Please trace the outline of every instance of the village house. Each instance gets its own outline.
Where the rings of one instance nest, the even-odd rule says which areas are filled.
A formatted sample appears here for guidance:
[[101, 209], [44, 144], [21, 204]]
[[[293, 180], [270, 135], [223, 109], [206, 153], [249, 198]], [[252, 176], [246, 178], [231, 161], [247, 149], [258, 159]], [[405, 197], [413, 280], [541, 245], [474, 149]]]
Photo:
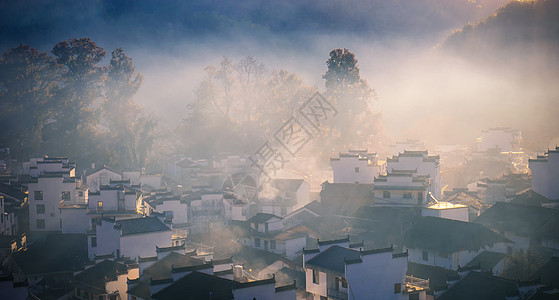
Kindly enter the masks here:
[[536, 237], [539, 242], [541, 246], [553, 253], [553, 255], [558, 256], [559, 254], [559, 214], [555, 214], [549, 218], [537, 229], [536, 233]]
[[78, 203], [85, 203], [85, 199], [86, 189], [81, 187], [80, 182], [75, 179], [75, 164], [70, 162], [67, 158], [55, 158], [43, 157], [45, 158], [33, 159], [28, 163], [28, 171], [31, 176], [28, 186], [29, 195], [28, 199], [29, 203], [29, 228], [32, 234], [35, 233], [61, 232], [62, 228], [62, 220], [59, 208], [61, 200], [67, 203], [73, 202]]
[[475, 220], [482, 212], [486, 210], [489, 206], [487, 205], [478, 198], [476, 192], [470, 192], [467, 188], [459, 189], [455, 188], [450, 192], [445, 191], [443, 201], [457, 205], [464, 205], [468, 207], [468, 220], [471, 221]]
[[294, 211], [284, 217], [283, 225], [284, 229], [288, 229], [303, 223], [304, 222], [313, 218], [321, 216], [325, 213], [325, 209], [321, 203], [317, 201], [314, 201]]
[[276, 253], [287, 257], [290, 259], [294, 259], [306, 245], [307, 233], [293, 230], [282, 231], [283, 225], [282, 218], [271, 214], [259, 213], [246, 222], [251, 225], [250, 238], [246, 241], [246, 245], [252, 247]]
[[124, 257], [134, 259], [139, 256], [142, 257], [152, 257], [157, 254], [156, 249], [166, 247], [172, 247], [172, 230], [156, 217], [146, 217], [142, 218], [138, 218], [118, 220], [105, 218], [98, 220], [95, 227], [95, 235], [88, 238], [88, 254], [90, 259], [94, 259], [97, 256], [102, 256], [109, 255], [116, 258]]
[[121, 299], [128, 299], [127, 288], [127, 278], [135, 278], [139, 275], [137, 266], [126, 264], [110, 260], [105, 260], [76, 274], [71, 281], [74, 291], [73, 295], [74, 299], [81, 299], [85, 300], [94, 299], [104, 300]]
[[509, 251], [510, 252], [525, 251], [532, 247], [539, 245], [537, 238], [537, 231], [543, 224], [553, 216], [559, 213], [557, 210], [542, 207], [509, 203], [502, 202], [498, 202], [478, 217], [474, 222], [482, 225], [504, 236], [515, 243]]
[[426, 207], [422, 208], [422, 216], [430, 216], [435, 217], [444, 218], [466, 222], [470, 221], [469, 220], [469, 216], [468, 207], [465, 205], [459, 204], [455, 204], [448, 202], [440, 202], [433, 204]]
[[378, 158], [376, 153], [370, 153], [366, 150], [350, 150], [346, 153], [339, 153], [339, 158], [330, 158], [330, 162], [333, 172], [333, 183], [353, 183], [372, 184], [375, 176], [382, 172], [381, 167], [378, 163]]
[[522, 136], [520, 131], [507, 127], [499, 127], [495, 128], [491, 128], [482, 131], [480, 136], [477, 140], [477, 152], [485, 152], [493, 150], [496, 150], [500, 152], [516, 152], [521, 151], [522, 143]]
[[554, 149], [549, 150], [543, 155], [538, 155], [537, 158], [529, 160], [529, 167], [532, 173], [532, 190], [547, 198], [552, 200], [559, 199], [559, 186], [557, 183], [559, 179], [559, 145]]
[[415, 170], [408, 171], [394, 170], [384, 175], [379, 175], [379, 177], [375, 178], [375, 184], [373, 188], [375, 206], [392, 206], [396, 207], [401, 206], [407, 207], [416, 206], [423, 206], [432, 201], [429, 191], [429, 178], [425, 176], [417, 176]]
[[424, 264], [442, 267], [447, 269], [456, 270], [468, 263], [479, 254], [485, 250], [501, 253], [507, 253], [507, 251], [513, 244], [513, 242], [501, 235], [477, 223], [465, 222], [435, 217], [421, 217], [414, 222], [409, 230], [405, 233], [404, 240], [404, 250], [409, 252], [409, 260], [416, 263]]
[[187, 205], [188, 209], [188, 214], [187, 219], [190, 225], [188, 233], [195, 234], [207, 232], [211, 229], [225, 226], [225, 218], [224, 195], [222, 192], [206, 187], [195, 188], [193, 191], [188, 193], [182, 198]]
[[90, 192], [98, 192], [101, 186], [105, 186], [109, 185], [110, 181], [115, 181], [122, 180], [122, 173], [106, 165], [100, 168], [95, 168], [94, 165], [96, 164], [92, 164], [92, 170], [85, 170], [86, 176], [86, 184]]
[[313, 295], [313, 299], [422, 299], [426, 299], [426, 291], [429, 285], [427, 280], [420, 280], [406, 275], [407, 263], [407, 253], [395, 254], [393, 248], [366, 250], [350, 248], [349, 238], [345, 239], [319, 242], [319, 248], [312, 250], [304, 250], [303, 265], [306, 275], [306, 290]]
[[273, 214], [277, 216], [283, 217], [309, 203], [309, 184], [302, 179], [273, 179], [265, 189], [259, 193], [258, 201], [260, 207], [259, 212], [264, 213]]
[[418, 177], [424, 177], [428, 178], [428, 192], [432, 194], [437, 199], [442, 199], [442, 194], [440, 160], [440, 156], [429, 156], [427, 150], [423, 151], [412, 151], [404, 150], [404, 152], [390, 158], [387, 158], [386, 167], [386, 173], [398, 173], [399, 171], [406, 172], [411, 171]]

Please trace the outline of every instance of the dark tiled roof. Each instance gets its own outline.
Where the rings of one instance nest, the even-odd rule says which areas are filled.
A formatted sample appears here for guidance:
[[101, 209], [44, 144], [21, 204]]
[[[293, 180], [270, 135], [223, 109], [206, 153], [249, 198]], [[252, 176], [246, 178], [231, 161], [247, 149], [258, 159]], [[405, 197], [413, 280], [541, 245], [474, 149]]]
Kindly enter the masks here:
[[555, 238], [559, 238], [559, 214], [555, 214], [546, 221], [543, 224], [537, 231], [537, 235], [540, 237]]
[[151, 287], [148, 281], [138, 281], [137, 284], [128, 290], [128, 294], [144, 299], [149, 299], [151, 295]]
[[501, 202], [498, 202], [479, 216], [474, 222], [488, 227], [493, 229], [506, 231], [525, 236], [533, 234], [541, 225], [553, 215], [558, 213], [558, 211], [553, 209], [541, 207]]
[[264, 223], [273, 218], [280, 218], [281, 220], [281, 217], [276, 216], [272, 214], [262, 213], [258, 213], [247, 221], [249, 223], [255, 223], [259, 224]]
[[87, 248], [87, 238], [85, 234], [53, 234], [48, 236], [45, 241], [36, 242], [28, 247], [28, 251], [18, 252], [13, 254], [14, 259], [18, 265], [26, 275], [65, 272], [72, 272], [77, 268], [84, 264], [88, 259]]
[[361, 255], [359, 251], [346, 248], [335, 245], [315, 256], [306, 262], [306, 265], [314, 266], [325, 269], [334, 271], [340, 273], [345, 273], [345, 260], [350, 260], [359, 259]]
[[299, 188], [304, 181], [303, 179], [272, 179], [270, 183], [271, 186], [281, 191], [281, 192], [292, 193], [296, 193]]
[[462, 250], [478, 250], [486, 246], [491, 246], [497, 243], [504, 242], [511, 242], [511, 241], [487, 228], [479, 224], [441, 218], [435, 217], [422, 217], [417, 220], [410, 230], [405, 233], [404, 243], [406, 247], [440, 251], [450, 254]]
[[157, 280], [160, 279], [170, 278], [171, 274], [172, 268], [178, 268], [199, 265], [205, 264], [201, 261], [188, 256], [172, 252], [167, 255], [150, 266], [143, 271], [143, 275]]
[[457, 271], [445, 269], [445, 268], [435, 266], [420, 264], [408, 261], [407, 275], [415, 276], [416, 278], [429, 279], [430, 290], [436, 291], [446, 289], [447, 285], [447, 279], [450, 278], [456, 277], [459, 275]]
[[297, 289], [305, 290], [306, 281], [304, 272], [300, 271], [292, 270], [294, 269], [284, 267], [275, 273], [276, 284], [279, 286], [283, 286], [292, 284], [295, 280]]
[[211, 299], [217, 300], [226, 299], [233, 299], [232, 289], [233, 281], [226, 279], [194, 271], [190, 274], [183, 277], [167, 287], [156, 293], [152, 297], [153, 299], [164, 300], [171, 300], [175, 299], [186, 300]]
[[559, 286], [559, 257], [553, 257], [534, 274], [533, 279], [540, 279], [542, 283], [558, 288]]
[[518, 295], [518, 289], [515, 281], [505, 279], [477, 272], [472, 271], [462, 279], [451, 287], [440, 296], [437, 300], [470, 300], [474, 299], [479, 300], [487, 300], [506, 299], [505, 297], [509, 297]]
[[172, 230], [168, 227], [157, 218], [155, 217], [146, 217], [144, 218], [138, 218], [122, 220], [117, 221], [115, 226], [119, 226], [121, 228], [123, 237], [125, 235], [147, 233], [153, 232], [168, 231]]
[[116, 280], [118, 275], [124, 274], [128, 272], [127, 268], [125, 265], [108, 260], [105, 260], [91, 267], [76, 275], [73, 280], [74, 284], [87, 287], [90, 286], [102, 291], [105, 291], [105, 285], [107, 281], [111, 281]]
[[505, 254], [489, 251], [484, 251], [480, 253], [469, 262], [463, 267], [469, 267], [480, 266], [482, 272], [490, 272], [495, 265], [505, 258]]

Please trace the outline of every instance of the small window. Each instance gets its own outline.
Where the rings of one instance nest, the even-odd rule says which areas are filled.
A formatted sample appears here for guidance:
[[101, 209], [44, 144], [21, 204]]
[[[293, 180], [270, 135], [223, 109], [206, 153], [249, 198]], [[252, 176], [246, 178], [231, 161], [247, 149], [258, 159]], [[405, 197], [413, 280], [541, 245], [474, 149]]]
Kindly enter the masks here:
[[383, 191], [383, 198], [390, 198], [390, 192], [388, 191]]
[[320, 283], [319, 278], [319, 271], [317, 270], [312, 270], [313, 272], [313, 283], [318, 284]]
[[428, 261], [428, 251], [423, 251], [422, 254], [422, 260], [424, 261]]
[[394, 286], [394, 292], [395, 294], [400, 293], [401, 293], [401, 283], [395, 283]]
[[275, 240], [271, 240], [270, 243], [270, 248], [275, 250], [276, 248], [276, 242]]
[[343, 288], [347, 288], [348, 286], [347, 281], [344, 277], [343, 279], [342, 277], [341, 284]]
[[103, 203], [102, 201], [98, 201], [97, 206], [97, 210], [98, 212], [102, 212], [103, 210]]
[[412, 194], [408, 192], [407, 192], [403, 194], [403, 198], [406, 199], [410, 199], [412, 198]]
[[418, 204], [420, 204], [420, 206], [423, 202], [423, 192], [418, 192]]
[[439, 256], [443, 258], [448, 258], [449, 257], [448, 253], [444, 252], [439, 252]]
[[70, 192], [68, 191], [63, 191], [61, 195], [62, 201], [66, 201], [69, 202], [70, 200]]
[[255, 247], [260, 248], [261, 246], [261, 242], [260, 238], [255, 238]]
[[36, 213], [39, 214], [45, 214], [45, 205], [40, 204], [36, 206]]
[[359, 167], [355, 167], [355, 173], [359, 173]]
[[34, 191], [34, 200], [43, 200], [43, 192], [41, 191]]
[[45, 227], [45, 219], [37, 219], [36, 222], [37, 229], [44, 229]]
[[97, 247], [97, 238], [95, 237], [91, 237], [91, 246], [93, 247]]
[[419, 293], [412, 293], [414, 294], [409, 294], [409, 300], [417, 300], [421, 299], [419, 297]]

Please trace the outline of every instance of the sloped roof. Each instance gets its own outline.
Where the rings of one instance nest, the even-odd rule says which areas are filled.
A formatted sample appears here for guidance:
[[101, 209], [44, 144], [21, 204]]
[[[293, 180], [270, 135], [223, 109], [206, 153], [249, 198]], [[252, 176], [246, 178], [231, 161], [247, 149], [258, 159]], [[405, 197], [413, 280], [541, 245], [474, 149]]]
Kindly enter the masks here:
[[152, 295], [152, 299], [167, 300], [177, 299], [184, 300], [211, 299], [215, 300], [228, 299], [233, 299], [233, 295], [232, 291], [233, 281], [215, 276], [195, 271], [191, 273], [181, 278], [162, 290]]
[[101, 291], [105, 291], [107, 281], [112, 281], [116, 280], [118, 275], [125, 274], [128, 272], [127, 268], [125, 265], [109, 260], [105, 260], [91, 267], [76, 275], [73, 280], [73, 283], [79, 285], [91, 286]]
[[12, 254], [13, 259], [26, 275], [40, 274], [62, 272], [73, 272], [76, 267], [78, 267], [88, 260], [87, 247], [87, 238], [85, 234], [50, 234], [45, 241], [39, 241], [30, 245], [28, 251], [18, 252]]
[[305, 273], [301, 271], [297, 271], [290, 268], [285, 267], [275, 272], [276, 285], [281, 286], [293, 284], [295, 280], [297, 289], [301, 290], [305, 290], [306, 282]]
[[254, 223], [259, 224], [264, 223], [273, 218], [277, 218], [281, 219], [282, 218], [275, 215], [266, 213], [258, 213], [247, 221], [249, 223]]
[[506, 255], [503, 253], [494, 252], [490, 251], [484, 251], [480, 253], [469, 262], [463, 267], [474, 267], [479, 265], [481, 268], [481, 272], [490, 272], [495, 265], [504, 259]]
[[447, 279], [458, 276], [458, 272], [454, 270], [450, 270], [440, 267], [429, 265], [420, 264], [408, 261], [407, 275], [413, 276], [417, 278], [425, 279], [429, 279], [430, 290], [438, 291], [447, 288]]
[[553, 215], [558, 213], [558, 211], [553, 209], [535, 206], [500, 202], [498, 202], [479, 216], [474, 222], [497, 230], [501, 230], [525, 236], [533, 234], [541, 225]]
[[321, 268], [334, 271], [340, 273], [345, 273], [345, 260], [352, 260], [359, 259], [361, 255], [359, 251], [334, 245], [307, 261], [305, 265], [315, 266]]
[[559, 257], [553, 257], [544, 265], [533, 275], [533, 279], [540, 279], [543, 284], [550, 285], [556, 288], [559, 287]]
[[420, 217], [414, 224], [411, 229], [406, 232], [404, 239], [405, 247], [441, 251], [448, 254], [463, 250], [479, 250], [486, 246], [491, 246], [497, 243], [504, 242], [512, 242], [506, 238], [479, 224], [435, 217]]
[[519, 193], [514, 196], [510, 203], [526, 205], [541, 206], [545, 203], [557, 202], [558, 200], [553, 200], [549, 199], [542, 195], [534, 191], [530, 188]]
[[159, 260], [147, 268], [143, 272], [143, 276], [150, 277], [155, 280], [171, 278], [171, 274], [172, 268], [179, 268], [205, 264], [202, 261], [183, 254], [179, 254], [174, 252], [171, 252], [163, 258]]
[[121, 228], [123, 237], [125, 235], [147, 233], [153, 232], [168, 231], [172, 230], [163, 223], [156, 217], [145, 217], [143, 218], [138, 218], [128, 219], [116, 221], [115, 227], [116, 226]]
[[283, 192], [291, 193], [295, 193], [304, 182], [304, 180], [302, 179], [274, 179], [270, 181], [270, 185], [275, 188]]
[[559, 238], [559, 214], [555, 214], [543, 223], [537, 231], [537, 235], [541, 237], [554, 238]]
[[461, 204], [466, 205], [481, 211], [482, 210], [486, 207], [486, 204], [482, 202], [479, 198], [475, 197], [468, 193], [464, 192], [459, 192], [447, 197], [444, 197], [443, 201], [449, 202], [455, 204]]
[[511, 297], [519, 294], [516, 282], [514, 281], [473, 271], [451, 287], [440, 296], [437, 300], [469, 300], [473, 299], [480, 300], [486, 300], [505, 299], [506, 296]]

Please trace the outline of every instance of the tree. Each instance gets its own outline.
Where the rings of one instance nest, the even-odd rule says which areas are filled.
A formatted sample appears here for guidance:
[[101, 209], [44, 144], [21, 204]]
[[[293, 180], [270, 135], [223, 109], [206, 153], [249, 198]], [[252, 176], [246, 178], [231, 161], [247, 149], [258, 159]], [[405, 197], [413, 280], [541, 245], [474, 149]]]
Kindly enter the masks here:
[[330, 52], [327, 62], [327, 70], [323, 77], [325, 79], [326, 95], [331, 101], [338, 111], [338, 115], [331, 125], [330, 129], [325, 134], [324, 138], [329, 140], [330, 146], [341, 151], [348, 147], [353, 146], [361, 147], [370, 145], [374, 139], [380, 126], [380, 115], [372, 109], [372, 101], [375, 97], [375, 91], [369, 87], [367, 81], [361, 78], [358, 65], [358, 61], [353, 53], [346, 49], [335, 49]]
[[55, 97], [58, 102], [59, 110], [55, 112], [52, 125], [49, 131], [49, 136], [44, 137], [49, 141], [43, 152], [53, 152], [60, 155], [64, 153], [72, 157], [88, 157], [86, 161], [93, 161], [95, 156], [99, 155], [95, 150], [97, 142], [92, 141], [91, 137], [96, 136], [96, 119], [97, 112], [94, 106], [95, 102], [102, 97], [102, 85], [104, 78], [104, 68], [98, 65], [107, 53], [88, 38], [81, 38], [60, 42], [55, 45], [52, 52], [56, 58], [58, 64], [62, 65], [64, 70], [61, 78], [60, 85]]
[[110, 139], [109, 146], [116, 154], [115, 160], [110, 163], [115, 166], [126, 167], [141, 168], [145, 162], [146, 152], [150, 149], [154, 139], [153, 134], [156, 124], [154, 120], [143, 115], [143, 110], [134, 102], [133, 98], [140, 87], [143, 80], [143, 75], [135, 73], [135, 69], [132, 58], [128, 57], [122, 48], [118, 48], [111, 53], [111, 60], [107, 72], [107, 77], [105, 81], [105, 100], [102, 106], [102, 114], [106, 120], [108, 138]]
[[60, 69], [53, 58], [49, 57], [47, 54], [29, 46], [23, 44], [4, 53], [0, 61], [0, 129], [0, 143], [11, 147], [17, 159], [24, 159], [33, 154], [38, 154], [41, 142], [42, 129], [52, 116], [52, 112], [55, 107], [52, 94], [55, 89], [60, 78]]

